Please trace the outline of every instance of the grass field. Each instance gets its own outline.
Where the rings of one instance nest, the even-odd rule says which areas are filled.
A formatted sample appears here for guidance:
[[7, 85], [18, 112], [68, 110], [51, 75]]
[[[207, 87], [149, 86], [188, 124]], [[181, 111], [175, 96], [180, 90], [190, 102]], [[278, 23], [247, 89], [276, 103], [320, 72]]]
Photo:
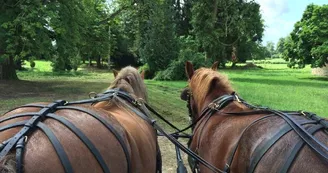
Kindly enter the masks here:
[[[321, 116], [328, 117], [328, 78], [318, 77], [312, 76], [309, 67], [302, 69], [288, 69], [285, 64], [272, 64], [264, 63], [259, 65], [264, 69], [233, 70], [231, 69], [218, 70], [227, 75], [236, 91], [239, 95], [250, 103], [259, 105], [268, 106], [275, 109], [286, 110], [304, 110], [316, 113]], [[88, 93], [92, 91], [101, 92], [107, 87], [113, 79], [113, 75], [109, 72], [105, 70], [96, 70], [88, 68], [80, 68], [77, 72], [65, 73], [52, 73], [49, 62], [41, 61], [36, 61], [36, 68], [17, 73], [21, 81], [0, 81], [0, 115], [9, 109], [23, 104], [41, 101], [52, 101], [58, 99], [73, 100], [84, 99], [88, 97]], [[181, 91], [186, 85], [187, 81], [162, 81], [144, 80], [147, 85], [150, 104], [168, 119], [179, 127], [185, 127], [188, 123], [188, 119], [186, 105], [179, 97]], [[164, 172], [175, 172], [175, 159], [172, 155], [174, 151], [173, 146], [168, 144], [161, 138], [162, 149], [167, 150], [169, 154], [163, 154], [164, 166]]]

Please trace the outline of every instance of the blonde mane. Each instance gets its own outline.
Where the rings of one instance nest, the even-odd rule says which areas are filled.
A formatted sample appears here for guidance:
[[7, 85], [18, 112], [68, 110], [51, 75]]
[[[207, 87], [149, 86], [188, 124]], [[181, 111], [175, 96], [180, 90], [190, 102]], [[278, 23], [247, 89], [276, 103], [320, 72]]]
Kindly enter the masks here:
[[147, 103], [148, 99], [147, 96], [146, 87], [143, 80], [137, 70], [137, 69], [134, 68], [130, 66], [124, 67], [126, 68], [121, 69], [115, 79], [109, 87], [109, 89], [118, 88], [119, 88], [133, 96], [136, 99], [141, 98], [145, 100]]
[[227, 77], [209, 68], [201, 68], [197, 70], [196, 70], [189, 83], [189, 86], [193, 94], [194, 99], [197, 104], [197, 107], [200, 109], [206, 98], [212, 88], [213, 85], [217, 87], [216, 89], [221, 91], [224, 92], [231, 93], [233, 90], [229, 81]]
[[[129, 94], [135, 99], [142, 99], [146, 102], [148, 101], [146, 89], [146, 87], [143, 80], [140, 75], [136, 69], [130, 66], [129, 66], [120, 70], [120, 71], [115, 78], [115, 79], [108, 88], [108, 89], [112, 89], [116, 88], [121, 90]], [[116, 98], [110, 100], [97, 103], [93, 106], [98, 107], [100, 107], [106, 110], [108, 110], [112, 109], [112, 107], [116, 105], [117, 106], [132, 113], [126, 106], [126, 105]]]

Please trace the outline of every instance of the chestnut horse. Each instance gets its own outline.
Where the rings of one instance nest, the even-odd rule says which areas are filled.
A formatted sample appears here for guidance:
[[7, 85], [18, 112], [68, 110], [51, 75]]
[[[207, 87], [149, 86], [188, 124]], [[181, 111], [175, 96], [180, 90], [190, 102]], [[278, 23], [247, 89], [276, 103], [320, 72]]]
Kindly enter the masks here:
[[[122, 93], [127, 97], [133, 99], [147, 100], [146, 88], [141, 75], [132, 67], [125, 67], [117, 75], [115, 72], [115, 81], [109, 86], [110, 91], [118, 91], [106, 99], [92, 99], [85, 101], [80, 101], [68, 103], [64, 101], [57, 101], [54, 103], [45, 103], [31, 104], [20, 107], [8, 112], [1, 117], [0, 122], [0, 152], [1, 162], [0, 168], [1, 172], [48, 173], [71, 172], [85, 173], [96, 172], [103, 172], [122, 173], [131, 172], [142, 173], [147, 172], [152, 173], [157, 172], [161, 172], [160, 164], [157, 163], [158, 149], [156, 132], [149, 123], [136, 114], [136, 110], [140, 110], [134, 104], [118, 97], [117, 94]], [[78, 104], [76, 103], [88, 103], [92, 101], [92, 105]]]
[[196, 161], [198, 160], [189, 159], [190, 166], [194, 172], [231, 172], [235, 173], [252, 172], [293, 172], [297, 173], [318, 172], [328, 172], [327, 152], [328, 138], [327, 131], [328, 125], [327, 121], [313, 114], [302, 112], [285, 112], [272, 110], [268, 108], [262, 108], [253, 106], [247, 103], [236, 95], [227, 78], [223, 75], [217, 72], [217, 63], [213, 64], [212, 68], [201, 68], [195, 71], [191, 63], [187, 61], [186, 66], [186, 73], [189, 80], [189, 85], [181, 94], [182, 99], [188, 101], [188, 106], [193, 125], [193, 134], [192, 138], [189, 142], [189, 148], [195, 152], [218, 169], [213, 171]]

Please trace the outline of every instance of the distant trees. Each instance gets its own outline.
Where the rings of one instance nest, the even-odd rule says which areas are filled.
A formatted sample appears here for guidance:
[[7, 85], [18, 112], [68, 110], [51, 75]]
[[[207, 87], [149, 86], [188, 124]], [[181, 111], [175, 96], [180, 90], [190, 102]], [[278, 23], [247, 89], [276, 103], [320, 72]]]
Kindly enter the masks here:
[[[0, 60], [6, 78], [17, 78], [15, 71], [16, 63], [25, 60], [46, 59], [52, 61], [53, 69], [59, 71], [77, 69], [81, 61], [96, 60], [97, 66], [101, 67], [101, 60], [108, 60], [109, 64], [118, 68], [127, 65], [138, 65], [147, 64], [150, 76], [154, 76], [170, 67], [173, 71], [181, 69], [174, 66], [190, 58], [203, 64], [218, 60], [223, 67], [226, 62], [244, 62], [248, 59], [261, 57], [267, 52], [261, 44], [264, 27], [259, 4], [254, 1], [234, 0], [215, 0], [213, 5], [213, 0], [115, 0], [111, 1], [101, 0], [40, 1], [36, 0], [25, 1], [13, 0], [11, 1], [0, 1], [0, 8], [1, 12], [0, 21]], [[171, 71], [170, 74], [176, 73]]]
[[295, 67], [296, 65], [300, 68], [302, 68], [307, 64], [311, 64], [311, 67], [321, 67], [328, 63], [328, 5], [324, 5], [320, 6], [319, 5], [309, 4], [303, 14], [302, 19], [294, 25], [294, 29], [290, 35], [290, 36], [279, 42], [279, 51], [283, 50], [282, 55], [285, 60], [289, 61], [288, 67]]
[[268, 41], [266, 45], [266, 47], [270, 54], [269, 57], [272, 58], [276, 53], [276, 51], [274, 43], [272, 41]]

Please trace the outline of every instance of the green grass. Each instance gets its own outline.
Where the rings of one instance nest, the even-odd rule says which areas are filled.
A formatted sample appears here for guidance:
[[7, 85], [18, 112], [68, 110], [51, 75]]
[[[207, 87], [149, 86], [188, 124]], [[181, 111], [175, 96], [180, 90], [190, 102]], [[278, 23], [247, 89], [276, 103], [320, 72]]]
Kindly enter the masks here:
[[[219, 72], [223, 73], [229, 77], [233, 86], [239, 95], [250, 103], [259, 105], [268, 106], [275, 109], [286, 110], [305, 110], [310, 111], [322, 116], [328, 117], [328, 79], [326, 78], [312, 76], [309, 67], [302, 69], [288, 69], [285, 64], [260, 64], [264, 69], [243, 70], [219, 69]], [[113, 74], [105, 70], [96, 70], [92, 68], [81, 68], [76, 72], [55, 73], [51, 71], [51, 67], [49, 62], [41, 61], [36, 61], [36, 68], [17, 73], [21, 81], [0, 81], [0, 115], [10, 109], [23, 104], [44, 101], [51, 101], [61, 99], [70, 101], [88, 98], [88, 93], [92, 91], [100, 92], [107, 88], [113, 79]], [[187, 113], [186, 103], [180, 100], [180, 91], [187, 85], [187, 81], [162, 81], [144, 80], [147, 86], [150, 104], [171, 122], [181, 128], [189, 124]], [[163, 138], [159, 138], [159, 141], [163, 155], [163, 170], [167, 172], [175, 172], [176, 167], [175, 158], [175, 150], [173, 145]], [[163, 128], [170, 130], [166, 124]], [[164, 123], [157, 121], [162, 125]], [[186, 161], [186, 155], [183, 156]]]
[[[322, 116], [328, 117], [328, 78], [316, 77], [311, 75], [309, 66], [303, 69], [288, 69], [285, 64], [260, 64], [264, 69], [234, 70], [228, 69], [218, 70], [228, 76], [237, 93], [244, 99], [253, 104], [267, 106], [275, 109], [286, 110], [304, 110], [314, 112]], [[50, 63], [45, 61], [36, 61], [36, 68], [17, 73], [21, 81], [7, 81], [0, 83], [0, 98], [4, 100], [0, 106], [0, 114], [9, 109], [22, 104], [39, 101], [51, 101], [57, 99], [73, 100], [86, 98], [90, 91], [95, 91], [100, 92], [107, 87], [113, 79], [113, 75], [106, 70], [95, 70], [91, 68], [82, 68], [75, 72], [55, 73], [51, 71]], [[173, 81], [175, 82], [146, 80], [150, 104], [169, 119], [180, 126], [188, 125], [187, 109], [185, 103], [179, 99], [180, 91], [187, 85], [187, 81]]]

